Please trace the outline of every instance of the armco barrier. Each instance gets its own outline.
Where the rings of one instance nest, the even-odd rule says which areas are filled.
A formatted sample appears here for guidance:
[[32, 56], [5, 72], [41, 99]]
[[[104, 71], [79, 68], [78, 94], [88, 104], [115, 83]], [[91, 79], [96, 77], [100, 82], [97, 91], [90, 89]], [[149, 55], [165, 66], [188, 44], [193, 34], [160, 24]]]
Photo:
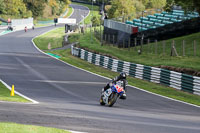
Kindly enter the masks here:
[[162, 84], [180, 90], [187, 91], [187, 92], [195, 94], [200, 95], [200, 77], [192, 76], [164, 69], [147, 66], [132, 63], [119, 60], [113, 59], [109, 57], [89, 52], [85, 50], [75, 47], [72, 44], [71, 49], [72, 55], [76, 56], [80, 58], [98, 66], [102, 66], [103, 67], [111, 70], [115, 72], [125, 72], [130, 76], [137, 78], [146, 80], [152, 82]]

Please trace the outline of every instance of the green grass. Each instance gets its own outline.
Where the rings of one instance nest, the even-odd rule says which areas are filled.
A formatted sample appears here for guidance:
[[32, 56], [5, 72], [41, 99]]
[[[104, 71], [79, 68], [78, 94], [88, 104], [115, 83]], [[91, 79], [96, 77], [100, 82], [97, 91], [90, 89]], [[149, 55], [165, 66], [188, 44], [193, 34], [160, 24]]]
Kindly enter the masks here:
[[25, 125], [13, 123], [9, 123], [3, 122], [1, 123], [0, 124], [0, 133], [69, 133], [71, 132], [60, 129], [45, 127], [36, 126], [30, 125]]
[[4, 101], [19, 102], [31, 102], [15, 94], [15, 96], [10, 96], [10, 90], [7, 88], [0, 82], [0, 101]]
[[72, 13], [73, 12], [73, 8], [69, 6], [69, 8], [66, 16], [64, 16], [65, 18], [69, 17]]
[[[78, 39], [80, 42], [80, 47], [90, 49], [91, 51], [95, 51], [100, 53], [102, 54], [111, 55], [121, 60], [149, 66], [153, 66], [158, 67], [162, 65], [167, 66], [173, 66], [179, 68], [188, 68], [200, 71], [200, 43], [196, 43], [199, 45], [197, 47], [198, 53], [196, 57], [192, 56], [183, 56], [173, 57], [169, 56], [170, 54], [170, 50], [171, 44], [169, 43], [173, 40], [170, 40], [166, 41], [166, 47], [168, 55], [158, 54], [145, 52], [146, 51], [150, 51], [156, 45], [153, 43], [151, 44], [147, 46], [148, 45], [143, 46], [143, 51], [145, 51], [140, 55], [138, 55], [137, 50], [135, 50], [135, 48], [131, 48], [130, 51], [127, 49], [115, 47], [111, 45], [107, 45], [101, 46], [99, 40], [95, 39], [93, 44], [92, 45], [90, 39], [92, 34], [88, 33], [84, 35], [73, 35], [69, 38], [71, 42], [77, 41], [77, 39], [73, 39], [78, 37]], [[186, 48], [188, 52], [188, 54], [193, 52], [192, 51], [192, 43], [188, 43], [195, 39], [198, 42], [200, 42], [200, 33], [196, 33], [191, 35], [174, 39], [176, 43], [176, 46], [177, 50], [181, 48], [181, 40], [186, 40]], [[158, 42], [158, 50], [161, 51], [162, 47], [161, 42]], [[137, 49], [139, 49], [139, 47], [136, 48]]]
[[93, 12], [92, 9], [92, 5], [75, 2], [72, 2], [72, 4], [75, 4], [85, 6], [89, 8], [90, 10], [90, 15], [89, 13], [88, 17], [85, 18], [84, 23], [87, 24], [91, 24], [92, 15], [95, 16], [100, 16], [99, 13], [99, 6], [93, 5]]
[[[34, 39], [34, 41], [37, 46], [38, 47], [43, 50], [48, 50], [48, 46], [49, 42], [51, 44], [51, 48], [53, 49], [55, 48], [62, 47], [62, 42], [64, 34], [65, 36], [64, 29], [65, 28], [58, 28], [45, 34], [36, 39]], [[39, 45], [39, 44], [43, 44], [44, 45]]]
[[[70, 3], [73, 4], [85, 6], [89, 8], [91, 11], [92, 9], [92, 5], [88, 4], [81, 3], [75, 2]], [[99, 6], [93, 5], [93, 10], [95, 11], [99, 11]]]
[[[128, 77], [128, 82], [129, 84], [148, 91], [165, 96], [179, 100], [194, 104], [199, 105], [200, 105], [200, 96], [184, 92], [171, 88], [158, 84], [157, 84], [142, 80], [131, 77]], [[110, 70], [102, 68], [103, 67], [96, 66], [78, 58], [71, 55], [70, 50], [70, 49], [66, 50], [63, 50], [51, 51], [51, 53], [61, 56], [61, 60], [78, 67], [98, 74], [104, 76], [111, 78], [112, 78], [118, 75], [118, 73], [110, 71]], [[75, 34], [74, 36], [69, 39], [73, 39], [80, 40], [86, 43], [88, 41], [87, 39], [91, 40], [88, 37], [83, 39], [81, 35]], [[41, 40], [44, 38], [39, 37], [33, 40], [35, 41], [36, 39], [43, 43], [41, 43], [35, 44], [41, 48], [43, 48], [43, 45], [47, 45]], [[95, 40], [93, 44], [94, 46], [92, 47], [97, 47], [94, 43], [99, 41]], [[51, 31], [52, 35], [55, 32], [58, 34], [59, 33], [55, 31]], [[62, 32], [60, 29], [60, 36], [62, 36]], [[108, 45], [107, 48], [109, 48]], [[45, 49], [41, 49], [44, 50], [46, 50]], [[48, 52], [50, 51], [45, 51]]]

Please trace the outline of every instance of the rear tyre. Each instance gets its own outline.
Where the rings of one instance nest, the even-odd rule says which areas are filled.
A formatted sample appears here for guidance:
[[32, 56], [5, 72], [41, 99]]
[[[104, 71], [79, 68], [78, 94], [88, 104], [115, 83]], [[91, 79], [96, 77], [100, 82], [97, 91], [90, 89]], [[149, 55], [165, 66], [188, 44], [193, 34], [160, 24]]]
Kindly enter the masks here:
[[117, 93], [113, 93], [109, 96], [108, 103], [109, 107], [112, 107], [116, 101], [118, 97], [118, 94]]

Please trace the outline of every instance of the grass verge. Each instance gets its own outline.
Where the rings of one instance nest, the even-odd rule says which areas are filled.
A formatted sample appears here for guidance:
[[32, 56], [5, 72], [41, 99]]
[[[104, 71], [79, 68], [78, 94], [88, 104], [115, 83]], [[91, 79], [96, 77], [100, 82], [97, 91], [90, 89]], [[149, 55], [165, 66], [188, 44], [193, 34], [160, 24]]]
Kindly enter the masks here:
[[[142, 80], [131, 77], [128, 77], [128, 80], [129, 84], [148, 91], [165, 96], [179, 100], [197, 105], [199, 105], [200, 107], [200, 96], [191, 94], [184, 92], [171, 88], [158, 84], [157, 84]], [[103, 67], [96, 66], [78, 58], [71, 55], [70, 50], [70, 49], [66, 50], [61, 50], [51, 51], [51, 53], [61, 56], [61, 60], [78, 67], [92, 72], [97, 74], [111, 78], [112, 78], [118, 75], [118, 73], [113, 72], [107, 69], [101, 68]], [[44, 40], [43, 42], [43, 38], [44, 37], [40, 36], [36, 38], [35, 37], [34, 41], [38, 47], [42, 50], [46, 50], [42, 48], [47, 45], [46, 44]], [[51, 38], [51, 34], [54, 34], [55, 31], [58, 35], [58, 31], [57, 33], [56, 30], [54, 31], [49, 32], [50, 37], [48, 38]], [[64, 31], [64, 28], [63, 31], [61, 30], [60, 31], [60, 36], [62, 36], [62, 31], [63, 33]], [[77, 35], [76, 37], [78, 38], [80, 39]], [[94, 46], [96, 46], [94, 41]], [[84, 41], [87, 41], [87, 37], [86, 40]], [[39, 42], [41, 43], [36, 43]], [[48, 52], [50, 51], [45, 51]]]
[[66, 15], [66, 16], [63, 17], [67, 18], [72, 14], [73, 10], [74, 9], [70, 6], [69, 5], [68, 11]]
[[31, 102], [15, 94], [15, 96], [10, 96], [10, 90], [0, 82], [0, 101], [4, 101], [19, 102]]
[[2, 122], [1, 124], [0, 122], [0, 133], [20, 133], [18, 132], [23, 133], [72, 133], [70, 132], [65, 130], [53, 128], [42, 127], [38, 126], [29, 125], [25, 125], [13, 123], [7, 123]]
[[[42, 35], [39, 38], [41, 39], [34, 39], [34, 41], [37, 47], [43, 50], [48, 50], [48, 45], [52, 45], [51, 46], [52, 49], [60, 47], [62, 47], [63, 36], [65, 35], [64, 30], [64, 28], [56, 28], [56, 29], [47, 33]], [[39, 45], [39, 44], [43, 44], [44, 45]]]
[[[115, 46], [109, 45], [105, 45], [101, 46], [99, 40], [95, 39], [93, 39], [93, 43], [91, 45], [91, 34], [89, 33], [84, 34], [86, 35], [75, 34], [70, 36], [70, 42], [74, 42], [78, 40], [79, 40], [80, 44], [80, 47], [90, 49], [88, 50], [99, 52], [97, 53], [103, 54], [110, 55], [120, 60], [141, 64], [149, 66], [153, 66], [158, 67], [162, 65], [167, 66], [171, 66], [179, 68], [194, 69], [192, 70], [200, 71], [200, 53], [199, 48], [200, 50], [200, 44], [196, 45], [198, 52], [197, 56], [182, 56], [174, 57], [170, 56], [170, 51], [166, 51], [166, 54], [167, 55], [144, 52], [149, 50], [152, 50], [155, 46], [154, 42], [148, 45], [149, 46], [145, 45], [143, 47], [143, 53], [140, 55], [138, 55], [137, 49], [139, 49], [139, 47], [134, 48], [130, 48], [130, 50], [126, 48], [119, 48]], [[176, 43], [176, 47], [181, 49], [181, 43], [183, 39], [187, 42], [190, 42], [195, 39], [198, 42], [200, 42], [200, 38], [199, 37], [200, 33], [196, 33], [188, 36], [182, 37], [181, 37], [173, 39]], [[193, 52], [192, 46], [193, 48], [192, 43], [187, 43], [186, 48], [188, 50], [188, 54]], [[172, 38], [171, 40], [166, 40], [166, 49], [170, 49], [171, 45]], [[162, 51], [162, 42], [158, 42], [158, 51]]]

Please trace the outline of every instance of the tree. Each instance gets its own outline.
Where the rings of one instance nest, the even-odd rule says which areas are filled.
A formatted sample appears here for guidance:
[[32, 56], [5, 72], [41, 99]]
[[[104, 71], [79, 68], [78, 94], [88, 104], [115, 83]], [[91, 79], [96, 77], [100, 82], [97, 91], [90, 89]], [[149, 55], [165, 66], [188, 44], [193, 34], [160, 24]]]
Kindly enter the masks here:
[[23, 2], [23, 0], [4, 0], [6, 9], [6, 14], [8, 15], [17, 16], [26, 17], [30, 17], [32, 15], [29, 11], [28, 13], [26, 6]]
[[146, 9], [151, 8], [158, 8], [156, 9], [163, 8], [166, 4], [166, 0], [139, 0], [142, 1], [143, 4], [145, 5]]
[[149, 5], [149, 1], [151, 0], [140, 0], [140, 2], [142, 2], [145, 7], [148, 7]]
[[68, 8], [69, 4], [71, 3], [70, 0], [49, 0], [49, 4], [48, 2], [49, 6], [52, 8], [52, 12], [53, 16], [54, 14], [59, 15], [64, 12], [65, 9]]
[[125, 0], [127, 1], [121, 0], [112, 0], [111, 2], [112, 6], [111, 7], [108, 11], [108, 17], [111, 18], [117, 18], [123, 16], [123, 17], [127, 17], [135, 13], [136, 9], [134, 6], [134, 1], [132, 0]]
[[166, 4], [166, 0], [150, 0], [151, 7], [154, 8], [160, 9], [163, 8]]
[[92, 25], [95, 26], [99, 26], [100, 24], [100, 17], [98, 16], [93, 16], [91, 20], [92, 21]]
[[1, 4], [0, 9], [0, 14], [2, 14], [6, 13], [6, 6], [4, 0], [0, 0], [0, 6]]
[[56, 0], [49, 0], [49, 5], [52, 9], [52, 14], [54, 14], [59, 10], [59, 6]]
[[47, 0], [24, 0], [24, 2], [25, 2], [28, 9], [31, 10], [32, 14], [33, 12], [33, 17], [43, 16], [41, 15], [43, 15], [43, 11], [45, 7], [44, 5], [46, 1], [47, 3]]
[[63, 13], [64, 10], [68, 8], [68, 7], [71, 3], [71, 1], [69, 0], [60, 0], [59, 10], [60, 8], [59, 12], [60, 10], [60, 12], [59, 16], [62, 12]]
[[200, 1], [198, 0], [167, 0], [167, 4], [165, 8], [168, 9], [170, 9], [172, 6], [177, 5], [181, 6], [185, 11], [198, 11], [196, 12], [200, 13]]
[[66, 9], [67, 7], [68, 9], [69, 4], [71, 4], [71, 1], [69, 0], [58, 0], [64, 3]]
[[145, 10], [145, 4], [141, 2], [143, 1], [136, 1], [138, 0], [134, 1], [134, 7], [136, 8], [136, 12], [141, 12]]
[[171, 8], [174, 4], [175, 6], [175, 1], [173, 0], [167, 0], [166, 5], [164, 8], [166, 11], [171, 11]]
[[181, 6], [181, 7], [187, 11], [195, 11], [195, 10], [200, 13], [200, 1], [198, 0], [175, 0], [175, 2], [176, 4]]

